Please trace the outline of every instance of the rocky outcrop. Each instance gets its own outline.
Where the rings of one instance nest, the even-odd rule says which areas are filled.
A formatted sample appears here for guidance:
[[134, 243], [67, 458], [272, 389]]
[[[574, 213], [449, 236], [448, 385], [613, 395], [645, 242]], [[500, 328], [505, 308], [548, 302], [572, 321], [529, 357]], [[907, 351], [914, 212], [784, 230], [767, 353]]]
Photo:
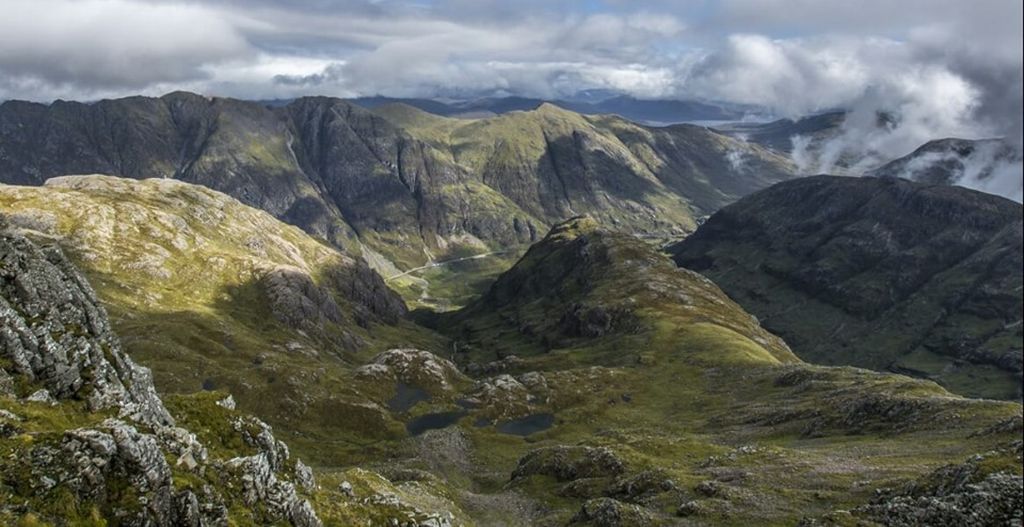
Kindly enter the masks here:
[[298, 329], [322, 329], [324, 325], [330, 323], [337, 324], [342, 322], [343, 316], [336, 302], [327, 290], [316, 285], [311, 277], [298, 269], [280, 267], [267, 273], [261, 280], [271, 310], [280, 321], [290, 327]]
[[604, 447], [570, 446], [557, 446], [533, 450], [520, 459], [512, 475], [512, 481], [535, 475], [544, 475], [553, 477], [559, 481], [570, 481], [582, 478], [617, 476], [625, 471], [625, 463], [611, 450]]
[[708, 275], [733, 299], [759, 318], [765, 327], [783, 337], [801, 358], [815, 363], [852, 365], [927, 377], [967, 395], [1007, 398], [1021, 397], [1022, 327], [1021, 323], [1024, 210], [1018, 202], [958, 187], [926, 185], [893, 178], [850, 178], [819, 176], [783, 183], [746, 198], [716, 213], [693, 235], [668, 250], [679, 265]]
[[291, 328], [321, 333], [330, 325], [338, 326], [346, 322], [346, 318], [333, 295], [337, 294], [351, 304], [353, 322], [366, 328], [371, 322], [395, 324], [407, 315], [407, 308], [399, 295], [387, 287], [379, 275], [359, 260], [346, 267], [326, 269], [320, 285], [308, 273], [294, 267], [280, 266], [269, 271], [261, 279], [261, 284], [267, 297], [270, 309], [277, 319]]
[[[185, 451], [191, 457], [193, 445], [184, 443], [173, 433], [163, 433], [159, 436], [140, 432], [133, 424], [109, 418], [97, 427], [67, 431], [59, 447], [38, 447], [32, 454], [32, 474], [39, 482], [41, 492], [57, 487], [68, 489], [83, 503], [104, 503], [116, 500], [124, 505], [114, 511], [126, 525], [189, 526], [221, 525], [227, 523], [227, 511], [222, 498], [211, 490], [198, 496], [191, 490], [176, 490], [173, 483], [171, 468], [165, 458], [165, 451]], [[204, 449], [200, 457], [205, 458]]]
[[392, 349], [379, 354], [368, 364], [357, 369], [356, 374], [362, 377], [403, 383], [421, 388], [435, 394], [453, 390], [457, 383], [464, 382], [464, 377], [453, 363], [428, 351], [413, 349]]
[[611, 498], [596, 498], [585, 502], [579, 512], [571, 519], [570, 524], [574, 525], [579, 524], [591, 525], [595, 527], [642, 527], [655, 525], [654, 516], [644, 508], [634, 505], [623, 503]]
[[[189, 431], [177, 426], [155, 391], [148, 370], [137, 365], [125, 354], [90, 286], [55, 246], [40, 247], [23, 236], [0, 230], [0, 361], [4, 391], [0, 397], [24, 397], [22, 404], [43, 404], [55, 407], [60, 422], [79, 412], [89, 412], [74, 419], [88, 420], [99, 411], [116, 412], [120, 418], [108, 418], [95, 425], [47, 432], [30, 441], [17, 444], [10, 457], [0, 462], [0, 487], [10, 484], [13, 473], [29, 477], [14, 487], [22, 499], [41, 500], [43, 512], [60, 497], [94, 508], [128, 526], [216, 526], [228, 524], [228, 504], [234, 499], [232, 486], [208, 476], [229, 469], [241, 483], [243, 502], [267, 513], [266, 521], [286, 520], [297, 527], [317, 527], [321, 524], [309, 502], [299, 496], [291, 478], [308, 491], [316, 488], [312, 472], [300, 462], [290, 463], [287, 445], [275, 439], [269, 427], [255, 418], [238, 417], [233, 428], [256, 454], [225, 461], [212, 459], [207, 448]], [[23, 418], [5, 409], [0, 416], [0, 439], [20, 433]], [[17, 508], [22, 512], [36, 512], [29, 504], [0, 504], [0, 518]], [[203, 482], [201, 486], [176, 484], [175, 470]], [[229, 412], [228, 407], [217, 404], [212, 406]]]
[[1007, 473], [994, 473], [977, 482], [956, 484], [950, 487], [926, 493], [904, 492], [878, 499], [873, 504], [856, 509], [855, 514], [865, 516], [884, 525], [896, 527], [909, 527], [923, 525], [1018, 525], [1024, 517], [1024, 480], [1019, 476]]
[[996, 457], [1010, 455], [1019, 463], [1021, 448], [1019, 440], [1011, 451], [995, 451], [977, 455], [963, 463], [945, 466], [921, 478], [897, 488], [877, 489], [875, 498], [871, 502], [848, 511], [836, 511], [821, 518], [806, 518], [799, 524], [804, 527], [858, 524], [866, 522], [896, 527], [911, 527], [925, 525], [966, 525], [1002, 526], [1019, 525], [1024, 517], [1024, 479], [1015, 472], [990, 469]]
[[173, 420], [159, 399], [153, 386], [149, 370], [137, 365], [123, 352], [91, 287], [55, 246], [40, 248], [22, 236], [3, 231], [0, 235], [0, 356], [10, 362], [8, 375], [22, 376], [32, 386], [41, 388], [56, 399], [75, 398], [86, 400], [92, 410], [116, 408], [122, 416], [152, 425], [171, 424]]
[[330, 286], [338, 291], [354, 305], [356, 322], [365, 326], [368, 321], [377, 321], [394, 325], [408, 314], [407, 306], [399, 294], [389, 288], [380, 275], [361, 261], [343, 271], [338, 269], [328, 269], [325, 278]]

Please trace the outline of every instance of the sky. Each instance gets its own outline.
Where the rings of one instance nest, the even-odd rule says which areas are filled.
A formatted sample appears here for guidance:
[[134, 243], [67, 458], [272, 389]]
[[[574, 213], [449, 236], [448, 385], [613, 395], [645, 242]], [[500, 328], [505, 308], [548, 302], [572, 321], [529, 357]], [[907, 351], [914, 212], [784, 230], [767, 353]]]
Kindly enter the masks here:
[[89, 100], [138, 94], [157, 95], [180, 89], [212, 95], [256, 99], [290, 98], [301, 95], [431, 97], [470, 97], [482, 94], [505, 94], [549, 98], [566, 97], [585, 89], [609, 89], [643, 98], [714, 100], [762, 105], [780, 116], [794, 117], [834, 108], [850, 109], [866, 124], [880, 111], [897, 117], [899, 127], [881, 135], [866, 126], [848, 131], [846, 139], [885, 156], [906, 154], [927, 139], [942, 137], [1006, 137], [1020, 149], [1022, 141], [1022, 2], [1011, 0], [304, 0], [0, 0], [0, 99]]

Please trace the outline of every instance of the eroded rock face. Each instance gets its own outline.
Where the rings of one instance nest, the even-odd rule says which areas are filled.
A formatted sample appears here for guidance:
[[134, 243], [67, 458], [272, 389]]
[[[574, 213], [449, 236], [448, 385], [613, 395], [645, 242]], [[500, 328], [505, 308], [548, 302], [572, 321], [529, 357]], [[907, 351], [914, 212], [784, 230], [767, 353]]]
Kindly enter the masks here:
[[[265, 273], [259, 281], [274, 317], [290, 328], [303, 331], [325, 341], [353, 350], [361, 344], [360, 339], [345, 328], [353, 322], [365, 328], [372, 323], [396, 324], [407, 315], [406, 306], [400, 297], [386, 286], [380, 276], [360, 260], [344, 267], [327, 269], [319, 283], [304, 270], [287, 266], [279, 266]], [[334, 295], [345, 300], [349, 313], [344, 313]]]
[[325, 288], [317, 286], [309, 275], [298, 269], [279, 267], [267, 273], [261, 280], [274, 316], [287, 326], [298, 329], [321, 328], [327, 323], [339, 324], [343, 319], [341, 312], [336, 302]]
[[[118, 518], [118, 525], [169, 527], [223, 526], [228, 524], [228, 506], [236, 487], [203, 475], [228, 470], [241, 482], [243, 501], [256, 510], [267, 511], [269, 522], [286, 520], [296, 527], [319, 527], [321, 523], [308, 501], [299, 497], [292, 479], [308, 490], [317, 487], [311, 471], [299, 461], [290, 464], [288, 446], [275, 439], [269, 426], [253, 417], [238, 417], [233, 424], [245, 444], [258, 453], [224, 462], [210, 459], [208, 450], [191, 431], [177, 427], [154, 389], [148, 370], [137, 365], [124, 353], [92, 289], [56, 247], [40, 247], [24, 237], [0, 230], [0, 358], [5, 359], [0, 376], [0, 395], [23, 397], [23, 403], [66, 407], [72, 413], [78, 400], [85, 400], [90, 411], [116, 409], [120, 418], [109, 418], [95, 425], [66, 430], [55, 438], [42, 435], [25, 448], [24, 455], [4, 460], [3, 473], [28, 474], [32, 498], [45, 502], [64, 497], [54, 492], [70, 492], [79, 503], [95, 505], [103, 514]], [[20, 433], [22, 418], [6, 409], [0, 417], [0, 438]], [[201, 489], [175, 487], [174, 470], [184, 471], [204, 481]], [[0, 513], [7, 513], [6, 504], [0, 502]]]
[[355, 307], [355, 316], [357, 322], [364, 325], [368, 321], [377, 321], [389, 324], [394, 324], [407, 315], [408, 311], [406, 306], [400, 295], [388, 287], [381, 276], [359, 259], [353, 266], [344, 270], [330, 270], [325, 274], [328, 283], [350, 300]]
[[134, 363], [123, 351], [92, 288], [55, 246], [41, 248], [23, 237], [5, 232], [0, 237], [0, 355], [11, 362], [13, 372], [44, 388], [56, 399], [73, 397], [86, 399], [92, 409], [118, 408], [122, 416], [153, 425], [173, 424], [173, 420], [156, 394], [149, 370]]
[[40, 481], [51, 480], [54, 485], [69, 489], [82, 501], [102, 502], [111, 499], [130, 497], [129, 505], [116, 511], [127, 525], [156, 525], [160, 526], [199, 525], [221, 525], [227, 523], [227, 510], [219, 496], [205, 496], [201, 499], [191, 490], [176, 491], [173, 485], [171, 469], [165, 458], [165, 451], [170, 447], [177, 450], [188, 449], [169, 435], [159, 439], [156, 435], [141, 432], [134, 426], [121, 420], [109, 419], [96, 428], [68, 430], [58, 449], [38, 448], [33, 457], [33, 473]]

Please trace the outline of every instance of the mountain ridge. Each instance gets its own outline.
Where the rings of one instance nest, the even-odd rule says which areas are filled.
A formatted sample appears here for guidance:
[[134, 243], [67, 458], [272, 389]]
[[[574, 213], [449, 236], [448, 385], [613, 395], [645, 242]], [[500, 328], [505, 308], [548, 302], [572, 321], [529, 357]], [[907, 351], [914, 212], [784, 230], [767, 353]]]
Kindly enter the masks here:
[[784, 183], [746, 198], [714, 214], [695, 234], [669, 249], [679, 265], [703, 272], [790, 342], [799, 355], [814, 362], [885, 368], [931, 376], [967, 394], [1019, 399], [1021, 354], [1019, 325], [1021, 248], [1022, 206], [1005, 198], [953, 186], [921, 184], [899, 179], [818, 176]]
[[[49, 177], [80, 173], [103, 173], [137, 178], [163, 177], [180, 179], [222, 191], [357, 255], [364, 246], [402, 269], [419, 266], [460, 248], [522, 245], [535, 241], [539, 231], [573, 213], [593, 213], [617, 220], [624, 229], [664, 236], [693, 229], [693, 216], [707, 213], [742, 194], [791, 175], [786, 160], [695, 128], [658, 132], [606, 118], [585, 119], [571, 112], [549, 144], [516, 161], [515, 150], [492, 156], [496, 164], [462, 165], [429, 141], [344, 100], [321, 97], [302, 98], [272, 109], [256, 103], [177, 92], [158, 98], [136, 97], [85, 104], [61, 101], [48, 105], [15, 101], [0, 103], [0, 180], [7, 183], [40, 185]], [[660, 182], [652, 180], [656, 204], [626, 190], [646, 170], [629, 167], [637, 156], [649, 158]], [[544, 211], [534, 210], [520, 191], [547, 193], [560, 187], [559, 180], [576, 182], [571, 194], [552, 198]], [[546, 142], [534, 124], [522, 133], [502, 119], [524, 120], [510, 113], [495, 120], [513, 142]], [[733, 149], [762, 168], [746, 175], [729, 160]], [[700, 153], [685, 146], [688, 138], [726, 146]], [[602, 148], [611, 147], [634, 151], [606, 159]], [[659, 210], [673, 219], [659, 224], [649, 218]], [[625, 188], [608, 184], [624, 173]], [[575, 162], [575, 158], [596, 161], [588, 168]], [[476, 145], [481, 152], [495, 145]]]

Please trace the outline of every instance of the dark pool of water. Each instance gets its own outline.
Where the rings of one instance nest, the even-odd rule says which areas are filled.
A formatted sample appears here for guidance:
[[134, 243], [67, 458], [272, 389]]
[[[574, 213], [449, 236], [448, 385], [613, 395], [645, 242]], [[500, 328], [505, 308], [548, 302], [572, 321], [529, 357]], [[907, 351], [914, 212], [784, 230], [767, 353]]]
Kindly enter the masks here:
[[513, 435], [526, 436], [530, 435], [534, 433], [546, 430], [552, 427], [555, 421], [555, 415], [548, 413], [540, 413], [531, 415], [518, 419], [508, 421], [497, 424], [496, 430], [501, 433]]
[[408, 385], [402, 382], [398, 382], [396, 386], [396, 392], [395, 396], [388, 400], [388, 405], [391, 410], [397, 412], [406, 412], [419, 402], [429, 400], [430, 396], [426, 391], [418, 387]]
[[413, 419], [406, 424], [406, 428], [409, 434], [413, 436], [419, 435], [429, 430], [445, 428], [454, 424], [461, 418], [468, 413], [464, 411], [452, 411], [450, 412], [445, 412], [426, 414]]

